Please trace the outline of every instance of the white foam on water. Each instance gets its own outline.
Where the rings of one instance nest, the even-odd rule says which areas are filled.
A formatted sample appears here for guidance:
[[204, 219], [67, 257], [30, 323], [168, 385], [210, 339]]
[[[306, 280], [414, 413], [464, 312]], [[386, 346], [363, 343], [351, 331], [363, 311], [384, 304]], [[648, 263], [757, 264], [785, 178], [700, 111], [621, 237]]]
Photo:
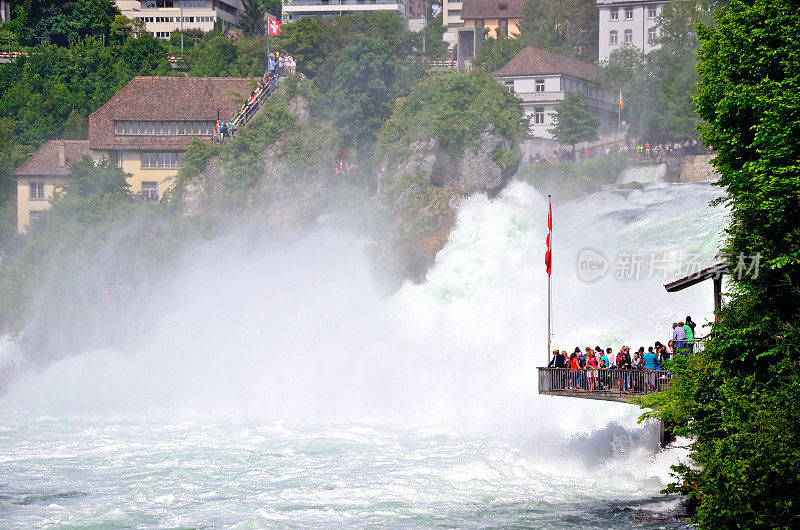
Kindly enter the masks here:
[[[637, 425], [638, 409], [629, 405], [539, 396], [536, 369], [546, 361], [547, 278], [543, 269], [546, 199], [524, 183], [512, 183], [496, 200], [473, 195], [461, 204], [456, 227], [422, 284], [405, 283], [393, 296], [382, 296], [372, 281], [365, 239], [322, 227], [287, 248], [244, 231], [201, 244], [187, 253], [141, 314], [139, 345], [132, 351], [96, 350], [68, 357], [17, 378], [0, 402], [0, 414], [12, 430], [0, 432], [0, 464], [7, 473], [56, 458], [66, 463], [64, 472], [30, 481], [31, 488], [71, 487], [82, 493], [72, 503], [77, 515], [55, 519], [60, 526], [105, 520], [122, 525], [262, 524], [295, 519], [311, 526], [405, 521], [408, 526], [431, 526], [440, 511], [468, 526], [482, 520], [463, 511], [476, 499], [500, 513], [489, 524], [520, 523], [497, 506], [525, 506], [529, 524], [579, 526], [595, 516], [589, 510], [576, 523], [548, 516], [579, 497], [592, 506], [651, 498], [669, 479], [669, 466], [686, 455], [678, 450], [659, 454], [653, 429]], [[700, 286], [671, 296], [663, 290], [664, 277], [616, 280], [613, 259], [623, 253], [714, 253], [726, 213], [706, 204], [720, 193], [707, 185], [651, 185], [631, 193], [601, 192], [554, 207], [553, 271], [554, 345], [571, 351], [574, 346], [640, 346], [667, 339], [672, 319], [691, 313], [699, 324], [711, 318], [711, 287]], [[580, 281], [576, 260], [582, 248], [595, 248], [612, 262], [607, 276], [590, 284]], [[74, 471], [90, 463], [112, 482], [99, 494], [97, 479]], [[35, 518], [8, 520], [39, 525], [54, 513], [44, 506]], [[248, 514], [230, 513], [232, 498], [254, 508]], [[249, 498], [250, 491], [272, 491], [269, 500]], [[197, 512], [199, 501], [212, 507], [210, 512]]]

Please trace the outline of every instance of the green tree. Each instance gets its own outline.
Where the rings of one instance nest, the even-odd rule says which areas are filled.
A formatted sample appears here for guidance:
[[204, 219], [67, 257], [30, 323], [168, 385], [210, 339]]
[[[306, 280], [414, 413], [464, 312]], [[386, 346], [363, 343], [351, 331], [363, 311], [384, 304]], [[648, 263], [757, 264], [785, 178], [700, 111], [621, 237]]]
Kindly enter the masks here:
[[[648, 397], [646, 404], [659, 408], [656, 414], [673, 425], [677, 434], [691, 437], [691, 462], [675, 468], [679, 481], [669, 489], [687, 494], [696, 506], [695, 522], [704, 528], [796, 528], [800, 517], [800, 365], [800, 143], [800, 57], [797, 53], [800, 31], [796, 4], [736, 0], [716, 13], [716, 26], [699, 27], [699, 83], [695, 97], [698, 115], [702, 118], [701, 141], [717, 150], [713, 163], [720, 174], [719, 185], [726, 189], [725, 201], [731, 212], [723, 250], [732, 271], [729, 294], [704, 351], [674, 363], [675, 380], [667, 392]], [[739, 268], [740, 259], [749, 265], [754, 256], [761, 256], [757, 274]]]
[[393, 54], [386, 42], [374, 37], [357, 36], [351, 44], [344, 49], [335, 72], [336, 82], [331, 95], [334, 111], [335, 123], [347, 145], [355, 145], [359, 148], [371, 146], [375, 141], [377, 132], [381, 125], [390, 114], [393, 105], [392, 88], [397, 79], [401, 69], [399, 58]]
[[116, 15], [110, 25], [109, 31], [111, 43], [119, 45], [124, 43], [128, 37], [136, 38], [146, 31], [146, 24], [141, 18], [131, 19], [122, 15]]
[[576, 92], [569, 92], [563, 102], [556, 107], [554, 118], [555, 126], [549, 130], [560, 144], [572, 146], [573, 156], [575, 151], [575, 144], [582, 142], [591, 142], [597, 140], [599, 123], [597, 118], [586, 105], [581, 94]]
[[520, 26], [522, 38], [532, 46], [578, 59], [592, 64], [597, 63], [599, 22], [595, 3], [591, 0], [526, 0], [523, 10], [523, 16]]
[[266, 9], [264, 4], [259, 0], [242, 0], [243, 10], [240, 17], [240, 26], [244, 34], [250, 36], [262, 36], [266, 34]]
[[525, 48], [526, 44], [524, 40], [520, 38], [506, 38], [501, 35], [496, 39], [490, 37], [485, 40], [481, 51], [472, 62], [473, 66], [481, 66], [487, 73], [491, 73], [501, 68], [517, 55]]
[[54, 2], [43, 0], [26, 0], [21, 6], [20, 25], [20, 36], [23, 43], [30, 46], [44, 42], [64, 46], [90, 35], [100, 40], [109, 38], [111, 23], [120, 12], [111, 0], [69, 0], [61, 2]]
[[57, 204], [68, 196], [101, 198], [109, 195], [119, 199], [132, 197], [130, 187], [126, 179], [130, 176], [104, 158], [97, 163], [90, 157], [86, 155], [82, 159], [70, 165], [70, 181], [56, 197], [53, 202]]

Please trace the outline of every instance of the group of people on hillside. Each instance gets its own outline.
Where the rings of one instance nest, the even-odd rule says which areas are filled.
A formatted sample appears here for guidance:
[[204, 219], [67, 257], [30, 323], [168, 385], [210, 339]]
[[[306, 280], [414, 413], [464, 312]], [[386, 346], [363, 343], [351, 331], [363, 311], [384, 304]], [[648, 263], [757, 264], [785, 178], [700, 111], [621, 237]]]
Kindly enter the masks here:
[[295, 73], [296, 63], [293, 57], [283, 52], [277, 51], [269, 55], [267, 71], [264, 78], [259, 83], [246, 102], [238, 110], [236, 116], [231, 122], [217, 121], [216, 126], [217, 140], [222, 143], [226, 138], [231, 138], [235, 136], [238, 126], [243, 122], [247, 122], [258, 108], [261, 97], [264, 92], [273, 90], [278, 77]]
[[639, 160], [653, 160], [658, 161], [666, 157], [680, 157], [708, 153], [709, 149], [696, 139], [688, 139], [681, 141], [672, 141], [656, 145], [646, 141], [633, 147], [623, 144], [608, 145], [600, 147], [594, 147], [572, 150], [562, 147], [553, 151], [550, 155], [537, 153], [529, 156], [528, 160], [529, 164], [536, 164], [556, 162], [566, 162], [589, 159], [599, 155], [622, 154], [632, 156]]
[[[658, 373], [674, 354], [687, 354], [693, 351], [695, 322], [688, 315], [685, 321], [674, 323], [672, 339], [666, 344], [657, 341], [645, 351], [645, 347], [641, 347], [631, 356], [630, 347], [623, 345], [615, 356], [611, 348], [592, 347], [586, 346], [583, 352], [577, 346], [570, 355], [564, 350], [554, 349], [549, 368], [564, 368], [564, 373], [554, 375], [552, 383], [556, 389], [569, 389], [573, 390], [634, 392], [651, 391], [656, 390], [659, 380]], [[630, 372], [609, 372], [609, 370], [625, 370]]]
[[268, 73], [274, 73], [279, 76], [288, 75], [296, 74], [296, 61], [292, 56], [285, 52], [276, 51], [270, 54], [268, 62]]
[[656, 145], [652, 145], [648, 142], [636, 146], [636, 154], [638, 158], [643, 158], [660, 159], [664, 157], [680, 157], [692, 155], [706, 154], [709, 149], [696, 139], [686, 139], [682, 141], [672, 141]]

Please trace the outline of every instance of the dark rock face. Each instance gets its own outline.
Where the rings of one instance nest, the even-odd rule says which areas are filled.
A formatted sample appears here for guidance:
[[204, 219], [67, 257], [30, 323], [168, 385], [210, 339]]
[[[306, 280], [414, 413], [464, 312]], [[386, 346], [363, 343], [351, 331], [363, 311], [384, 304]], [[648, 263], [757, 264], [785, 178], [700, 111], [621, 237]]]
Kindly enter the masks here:
[[475, 193], [485, 193], [491, 197], [499, 193], [516, 172], [517, 164], [502, 169], [492, 158], [498, 149], [513, 149], [514, 142], [499, 134], [489, 125], [481, 134], [476, 144], [465, 149], [462, 154], [455, 156], [444, 151], [436, 138], [415, 141], [409, 147], [408, 154], [397, 163], [383, 166], [379, 171], [377, 196], [379, 205], [392, 221], [377, 254], [381, 267], [391, 267], [400, 278], [409, 278], [415, 281], [423, 280], [437, 253], [445, 244], [456, 219], [456, 210], [462, 199]]
[[[292, 168], [285, 159], [280, 156], [280, 140], [267, 147], [261, 155], [265, 167], [247, 198], [247, 208], [254, 213], [256, 221], [280, 236], [294, 236], [300, 233], [317, 218], [328, 202], [331, 171], [326, 162], [321, 161], [302, 171]], [[210, 160], [203, 173], [185, 182], [181, 191], [181, 206], [184, 217], [194, 216], [224, 202], [224, 192], [222, 184], [225, 176], [225, 170], [216, 158]], [[289, 111], [295, 115], [302, 124], [309, 120], [310, 102], [302, 97], [294, 97], [288, 101]]]

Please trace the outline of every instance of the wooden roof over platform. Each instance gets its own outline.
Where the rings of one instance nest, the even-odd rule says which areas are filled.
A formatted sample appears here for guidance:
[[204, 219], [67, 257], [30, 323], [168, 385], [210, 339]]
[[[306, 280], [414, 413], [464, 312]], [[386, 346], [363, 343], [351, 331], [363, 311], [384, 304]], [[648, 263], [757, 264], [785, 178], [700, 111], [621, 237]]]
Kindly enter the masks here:
[[708, 279], [720, 279], [725, 274], [729, 274], [728, 262], [720, 262], [697, 272], [664, 285], [667, 292], [676, 292], [697, 284]]

